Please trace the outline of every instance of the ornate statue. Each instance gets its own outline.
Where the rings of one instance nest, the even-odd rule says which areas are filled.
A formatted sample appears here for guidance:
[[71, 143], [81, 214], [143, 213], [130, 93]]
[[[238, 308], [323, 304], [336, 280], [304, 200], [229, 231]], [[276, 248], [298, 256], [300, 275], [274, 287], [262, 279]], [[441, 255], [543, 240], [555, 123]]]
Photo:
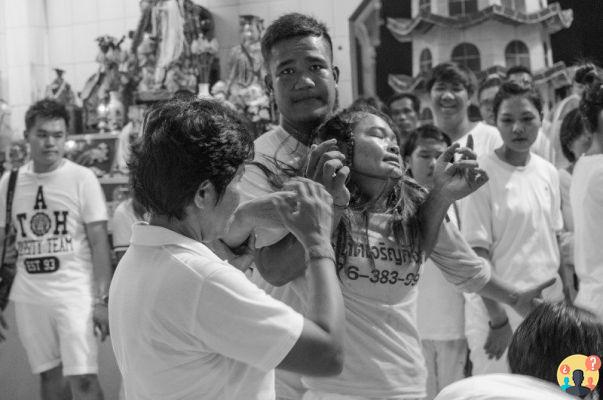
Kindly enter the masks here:
[[[99, 64], [98, 72], [88, 79], [80, 95], [84, 106], [84, 111], [85, 127], [89, 130], [99, 128], [99, 123], [102, 122], [99, 118], [99, 111], [102, 115], [110, 100], [110, 92], [118, 92], [120, 97], [123, 90], [130, 78], [124, 71], [123, 64], [128, 62], [126, 53], [121, 50], [120, 46], [125, 37], [119, 41], [115, 38], [108, 35], [96, 38], [99, 48], [96, 60]], [[111, 126], [113, 128], [120, 128], [119, 122]], [[119, 96], [114, 93], [113, 97]]]
[[236, 104], [241, 104], [238, 99], [240, 91], [249, 87], [254, 84], [258, 84], [263, 88], [262, 73], [262, 59], [260, 45], [260, 39], [263, 28], [263, 20], [256, 16], [252, 15], [243, 15], [239, 17], [241, 42], [231, 50], [228, 66], [229, 73], [228, 78], [228, 91], [231, 97], [231, 101]]
[[167, 90], [173, 92], [182, 89], [197, 91], [196, 82], [208, 82], [212, 71], [217, 70], [216, 59], [215, 55], [218, 47], [217, 42], [213, 36], [213, 18], [208, 10], [194, 3], [190, 0], [141, 0], [140, 5], [142, 14], [136, 31], [133, 35], [132, 42], [132, 53], [137, 55], [139, 72], [141, 79], [138, 85], [138, 91], [143, 92]]
[[70, 84], [65, 81], [63, 77], [65, 71], [59, 68], [54, 68], [56, 75], [55, 79], [46, 87], [45, 97], [55, 100], [61, 103], [66, 106], [73, 106], [75, 103], [75, 96], [71, 88]]

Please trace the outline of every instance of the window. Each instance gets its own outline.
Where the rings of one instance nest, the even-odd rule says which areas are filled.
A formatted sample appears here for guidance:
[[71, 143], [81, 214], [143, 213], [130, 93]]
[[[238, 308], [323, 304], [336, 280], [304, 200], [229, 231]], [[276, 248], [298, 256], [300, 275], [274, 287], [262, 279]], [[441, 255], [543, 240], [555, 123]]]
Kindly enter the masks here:
[[475, 45], [468, 43], [461, 43], [452, 50], [451, 60], [456, 63], [469, 69], [475, 73], [480, 72], [481, 68], [481, 62], [480, 55], [479, 51]]
[[524, 12], [525, 14], [526, 9], [525, 4], [525, 0], [501, 0], [501, 5], [507, 8], [510, 8], [517, 11]]
[[521, 41], [515, 40], [508, 44], [505, 50], [505, 56], [506, 64], [507, 68], [519, 65], [524, 66], [530, 69], [530, 60], [529, 51], [526, 45]]
[[420, 72], [423, 73], [427, 73], [431, 70], [432, 66], [432, 55], [429, 49], [426, 48], [421, 51], [419, 60], [420, 62]]
[[460, 16], [469, 14], [474, 13], [478, 11], [477, 0], [449, 0], [449, 16]]

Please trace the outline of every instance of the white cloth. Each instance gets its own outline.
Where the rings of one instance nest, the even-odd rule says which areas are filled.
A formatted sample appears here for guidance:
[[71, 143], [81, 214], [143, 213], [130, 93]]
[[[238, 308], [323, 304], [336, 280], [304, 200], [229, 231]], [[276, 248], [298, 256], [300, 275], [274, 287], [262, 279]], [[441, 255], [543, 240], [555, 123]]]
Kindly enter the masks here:
[[585, 308], [595, 313], [600, 321], [603, 322], [603, 267], [603, 244], [602, 240], [603, 232], [603, 155], [592, 155], [590, 156], [582, 156], [575, 165], [570, 191], [570, 196], [574, 222], [574, 258], [575, 270], [580, 282], [578, 294], [575, 300], [575, 305]]
[[[258, 162], [285, 182], [290, 178], [283, 170], [292, 170], [299, 169], [305, 162], [309, 148], [287, 133], [282, 127], [279, 126], [257, 138], [254, 142], [254, 148], [255, 152], [254, 161]], [[241, 193], [241, 202], [253, 199], [279, 190], [271, 185], [265, 172], [255, 165], [247, 165], [239, 186]], [[284, 302], [301, 313], [304, 295], [295, 281], [279, 287], [273, 286], [264, 280], [255, 267], [250, 280], [274, 298]], [[301, 398], [305, 390], [301, 382], [301, 375], [283, 370], [276, 370], [276, 393], [279, 398], [296, 400]], [[274, 244], [285, 237], [289, 232], [285, 229], [272, 229], [261, 227], [256, 227], [254, 232], [256, 240], [255, 247], [260, 248]]]
[[[557, 278], [557, 282], [542, 293], [545, 299], [556, 301], [562, 299], [562, 286], [558, 273], [560, 258], [556, 234], [562, 227], [558, 175], [553, 165], [533, 153], [526, 167], [515, 167], [501, 160], [494, 152], [478, 157], [479, 164], [491, 177], [486, 184], [465, 199], [461, 212], [461, 228], [470, 246], [484, 248], [489, 251], [494, 274], [518, 289], [528, 288], [552, 278]], [[480, 297], [475, 295], [466, 296], [466, 333], [470, 348], [474, 374], [493, 372], [504, 372], [508, 370], [505, 354], [500, 360], [489, 360], [483, 348], [489, 330], [487, 313]], [[523, 319], [512, 308], [502, 305], [506, 308], [512, 329], [516, 328]]]
[[132, 204], [132, 199], [128, 199], [120, 203], [115, 210], [112, 219], [112, 231], [113, 247], [115, 251], [124, 251], [129, 247], [132, 230], [132, 225], [140, 220], [135, 213]]
[[[422, 272], [423, 255], [402, 244], [398, 244], [391, 231], [391, 214], [375, 214], [368, 215], [368, 227], [365, 232], [364, 225], [353, 224], [351, 234], [345, 245], [346, 264], [340, 259], [337, 266], [346, 310], [346, 325], [344, 342], [345, 354], [343, 372], [337, 376], [326, 378], [303, 377], [303, 381], [312, 391], [371, 398], [404, 399], [425, 397], [426, 373], [421, 344], [416, 324], [417, 283]], [[489, 270], [485, 269], [483, 263], [458, 241], [462, 237], [453, 224], [443, 222], [432, 258], [450, 283], [463, 290], [479, 290], [489, 279]], [[368, 237], [365, 243], [365, 233]]]
[[[454, 286], [447, 282], [432, 260], [427, 258], [418, 287], [418, 308], [417, 317], [419, 334], [422, 340], [428, 340], [443, 341], [461, 339], [465, 338], [464, 298], [462, 293], [454, 289]], [[455, 212], [455, 207], [451, 206], [447, 214], [449, 219], [458, 226], [458, 218]]]
[[454, 143], [458, 143], [462, 146], [466, 146], [468, 135], [472, 135], [474, 142], [474, 151], [478, 156], [484, 154], [488, 153], [501, 146], [503, 143], [499, 132], [496, 127], [478, 121], [474, 128], [469, 131], [463, 136], [455, 141]]
[[[15, 190], [12, 212], [13, 226], [17, 229], [16, 244], [19, 254], [17, 264], [17, 273], [11, 292], [10, 300], [35, 304], [54, 304], [92, 300], [93, 287], [93, 271], [91, 250], [86, 231], [86, 224], [94, 222], [107, 220], [107, 211], [103, 192], [97, 179], [91, 170], [65, 159], [56, 170], [46, 173], [34, 173], [32, 162], [28, 163], [20, 168]], [[8, 174], [5, 174], [0, 181], [0, 199], [7, 199]], [[0, 228], [5, 226], [6, 204], [4, 200], [0, 202]]]
[[465, 373], [468, 350], [467, 340], [463, 339], [439, 341], [440, 340], [422, 340], [423, 353], [425, 358], [428, 373], [427, 382], [427, 397], [423, 400], [433, 400], [438, 393], [445, 387], [452, 383], [465, 378]]
[[541, 127], [538, 132], [537, 138], [531, 146], [530, 150], [544, 159], [552, 163], [555, 159], [554, 152], [554, 148], [550, 138], [545, 130]]
[[284, 304], [271, 298], [250, 282], [243, 273], [220, 259], [203, 244], [164, 228], [139, 223], [133, 226], [132, 243], [118, 266], [110, 288], [109, 312], [112, 342], [118, 365], [123, 376], [126, 398], [133, 400], [144, 399], [219, 399], [223, 400], [274, 399], [274, 369], [289, 352], [300, 336], [303, 326], [303, 317]]
[[538, 379], [533, 377], [513, 374], [491, 374], [471, 377], [452, 384], [442, 390], [435, 400], [571, 400], [576, 398], [561, 391], [560, 387], [552, 383]]

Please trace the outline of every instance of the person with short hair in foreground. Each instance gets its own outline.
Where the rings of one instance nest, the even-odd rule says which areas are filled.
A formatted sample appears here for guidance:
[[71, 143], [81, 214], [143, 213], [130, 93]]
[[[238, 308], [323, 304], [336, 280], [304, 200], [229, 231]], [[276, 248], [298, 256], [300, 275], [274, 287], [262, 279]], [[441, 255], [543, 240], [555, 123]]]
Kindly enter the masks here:
[[[109, 310], [113, 347], [122, 376], [127, 399], [178, 399], [263, 400], [275, 398], [274, 371], [276, 367], [309, 375], [324, 376], [338, 374], [342, 369], [343, 302], [334, 266], [334, 253], [329, 241], [333, 217], [331, 196], [318, 184], [302, 178], [290, 181], [283, 191], [250, 201], [239, 207], [239, 183], [244, 171], [244, 163], [252, 153], [253, 147], [250, 137], [235, 113], [216, 102], [203, 100], [174, 100], [151, 109], [145, 118], [142, 138], [133, 149], [129, 166], [134, 197], [150, 215], [149, 223], [134, 224], [131, 244], [118, 266], [110, 290]], [[238, 211], [254, 217], [238, 221], [266, 226], [283, 225], [294, 234], [305, 250], [306, 274], [299, 278], [313, 294], [306, 303], [305, 318], [286, 305], [270, 297], [247, 279], [243, 272], [217, 256], [205, 245], [221, 238]]]

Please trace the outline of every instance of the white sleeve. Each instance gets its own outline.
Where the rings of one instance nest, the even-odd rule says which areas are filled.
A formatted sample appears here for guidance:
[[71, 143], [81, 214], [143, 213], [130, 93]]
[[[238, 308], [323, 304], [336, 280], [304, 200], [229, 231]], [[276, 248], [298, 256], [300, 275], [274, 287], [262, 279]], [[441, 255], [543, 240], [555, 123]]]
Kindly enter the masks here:
[[454, 223], [448, 221], [444, 221], [440, 228], [437, 242], [430, 256], [430, 258], [440, 270], [446, 280], [455, 286], [458, 290], [468, 292], [476, 292], [482, 289], [490, 279], [491, 275], [491, 271], [489, 265], [472, 250]]
[[272, 298], [248, 280], [244, 274], [233, 268], [222, 268], [209, 276], [203, 284], [197, 308], [195, 328], [199, 337], [210, 347], [220, 354], [266, 371], [273, 369], [282, 361], [300, 337], [304, 322], [304, 317], [285, 304]]
[[[275, 192], [276, 188], [271, 185], [265, 172], [256, 165], [246, 165], [244, 173], [239, 185], [241, 196], [241, 203]], [[257, 227], [254, 229], [255, 237], [255, 248], [257, 249], [271, 245], [283, 239], [289, 232], [284, 228], [269, 228]], [[272, 169], [265, 167], [269, 170]]]
[[108, 217], [107, 208], [105, 202], [105, 197], [99, 181], [91, 171], [85, 171], [90, 173], [87, 173], [82, 176], [83, 181], [81, 187], [80, 195], [83, 221], [87, 224], [92, 222], [101, 221], [107, 221]]
[[552, 220], [552, 227], [554, 231], [559, 232], [562, 230], [564, 225], [563, 221], [563, 217], [561, 207], [561, 197], [560, 182], [559, 175], [557, 170], [553, 168], [551, 187], [553, 198], [551, 214]]
[[489, 251], [493, 242], [492, 225], [492, 210], [490, 200], [489, 185], [487, 184], [480, 188], [475, 192], [462, 200], [464, 205], [461, 208], [461, 230], [467, 242], [472, 248], [481, 247]]
[[0, 179], [0, 227], [3, 231], [6, 224], [6, 205], [7, 201], [6, 201], [10, 171], [6, 171]]
[[116, 250], [124, 250], [129, 247], [132, 230], [132, 218], [129, 214], [128, 209], [128, 205], [131, 200], [126, 200], [118, 205], [114, 212], [112, 220], [112, 230], [113, 248]]

